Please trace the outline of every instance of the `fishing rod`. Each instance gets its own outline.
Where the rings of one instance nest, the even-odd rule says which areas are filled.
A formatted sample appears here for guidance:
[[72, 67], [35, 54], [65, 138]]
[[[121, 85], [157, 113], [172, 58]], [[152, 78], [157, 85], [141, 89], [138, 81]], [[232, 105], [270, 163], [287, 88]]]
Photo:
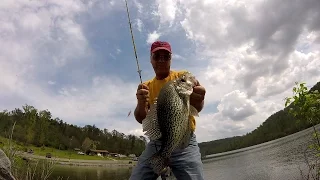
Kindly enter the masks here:
[[[136, 60], [138, 72], [140, 78], [140, 82], [142, 83], [141, 72], [139, 65], [138, 59], [137, 55], [136, 48], [135, 44], [134, 39], [132, 28], [132, 27], [130, 19], [129, 11], [128, 7], [127, 0], [125, 0], [127, 13], [129, 25], [130, 26], [130, 30], [132, 39], [133, 46]], [[161, 174], [161, 178], [162, 180], [166, 180], [165, 174]], [[131, 111], [129, 112], [127, 118], [131, 113]]]
[[128, 20], [131, 34], [133, 46], [136, 60], [137, 66], [138, 71], [137, 71], [139, 75], [140, 79], [141, 84], [142, 82], [141, 71], [140, 69], [137, 55], [136, 48], [135, 44], [134, 39], [132, 28], [131, 22], [130, 19], [129, 11], [128, 7], [127, 0], [125, 0], [127, 12]]
[[[137, 71], [139, 75], [140, 79], [140, 83], [142, 84], [141, 70], [140, 69], [138, 59], [136, 48], [135, 44], [134, 39], [132, 28], [130, 17], [129, 12], [127, 0], [125, 0], [127, 13], [128, 21], [130, 29], [132, 40], [133, 47], [135, 55], [137, 67], [138, 71]], [[127, 116], [128, 117], [130, 116], [131, 112], [131, 110], [130, 110]]]

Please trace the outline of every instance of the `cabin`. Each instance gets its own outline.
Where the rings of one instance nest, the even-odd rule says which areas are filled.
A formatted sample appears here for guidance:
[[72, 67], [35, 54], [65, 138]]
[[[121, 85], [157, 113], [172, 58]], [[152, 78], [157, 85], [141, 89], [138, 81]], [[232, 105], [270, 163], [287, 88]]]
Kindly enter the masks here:
[[134, 154], [129, 154], [128, 157], [133, 158], [137, 156]]

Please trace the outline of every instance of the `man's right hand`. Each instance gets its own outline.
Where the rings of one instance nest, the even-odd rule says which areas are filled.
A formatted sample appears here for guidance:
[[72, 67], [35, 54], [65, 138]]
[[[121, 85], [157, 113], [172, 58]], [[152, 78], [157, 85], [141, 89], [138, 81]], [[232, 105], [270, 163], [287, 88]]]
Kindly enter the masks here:
[[144, 84], [139, 84], [136, 94], [136, 97], [138, 101], [137, 106], [134, 113], [136, 120], [140, 123], [142, 123], [142, 120], [146, 117], [147, 113], [149, 97], [149, 87]]
[[149, 100], [149, 89], [147, 85], [143, 84], [139, 84], [138, 87], [136, 94], [136, 97], [138, 101], [138, 105], [141, 106], [147, 107], [147, 104]]

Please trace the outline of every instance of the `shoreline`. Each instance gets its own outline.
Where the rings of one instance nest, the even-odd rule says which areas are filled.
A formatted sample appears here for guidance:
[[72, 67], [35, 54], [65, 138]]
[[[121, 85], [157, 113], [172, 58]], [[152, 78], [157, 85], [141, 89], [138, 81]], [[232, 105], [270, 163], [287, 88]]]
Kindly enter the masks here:
[[18, 153], [17, 155], [28, 160], [39, 160], [39, 159], [52, 161], [53, 162], [58, 165], [73, 166], [90, 166], [94, 167], [95, 166], [104, 167], [108, 167], [112, 166], [117, 167], [133, 167], [136, 165], [137, 161], [129, 160], [111, 160], [113, 159], [107, 160], [95, 160], [77, 159], [59, 158], [57, 157], [47, 158], [44, 156], [30, 154], [23, 152], [22, 153]]

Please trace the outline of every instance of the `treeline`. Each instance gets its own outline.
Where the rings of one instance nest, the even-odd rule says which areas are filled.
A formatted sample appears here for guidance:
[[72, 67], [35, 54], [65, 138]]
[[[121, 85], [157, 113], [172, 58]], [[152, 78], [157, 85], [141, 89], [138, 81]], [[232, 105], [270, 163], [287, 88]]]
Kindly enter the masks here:
[[47, 110], [38, 110], [32, 106], [26, 105], [21, 109], [17, 108], [9, 112], [6, 110], [0, 113], [0, 135], [4, 137], [9, 137], [14, 124], [13, 139], [24, 145], [33, 145], [38, 147], [43, 146], [64, 150], [70, 149], [79, 148], [86, 152], [89, 149], [100, 149], [107, 150], [110, 152], [125, 154], [133, 154], [140, 155], [145, 147], [146, 139], [142, 136], [138, 137], [130, 134], [128, 135], [115, 130], [109, 131], [107, 128], [102, 130], [96, 127], [89, 125], [82, 127], [75, 126], [67, 123], [58, 118], [53, 119], [51, 113]]
[[[206, 142], [199, 143], [200, 148], [202, 156], [234, 150], [251, 146], [266, 142], [289, 135], [308, 128], [312, 126], [306, 121], [299, 121], [287, 112], [294, 105], [292, 104], [289, 106], [273, 114], [268, 118], [257, 128], [251, 132], [246, 134], [242, 136], [238, 136], [222, 139]], [[310, 91], [314, 91], [316, 90], [320, 91], [320, 82], [319, 82], [311, 88]], [[320, 122], [316, 122], [316, 124], [320, 123]]]

